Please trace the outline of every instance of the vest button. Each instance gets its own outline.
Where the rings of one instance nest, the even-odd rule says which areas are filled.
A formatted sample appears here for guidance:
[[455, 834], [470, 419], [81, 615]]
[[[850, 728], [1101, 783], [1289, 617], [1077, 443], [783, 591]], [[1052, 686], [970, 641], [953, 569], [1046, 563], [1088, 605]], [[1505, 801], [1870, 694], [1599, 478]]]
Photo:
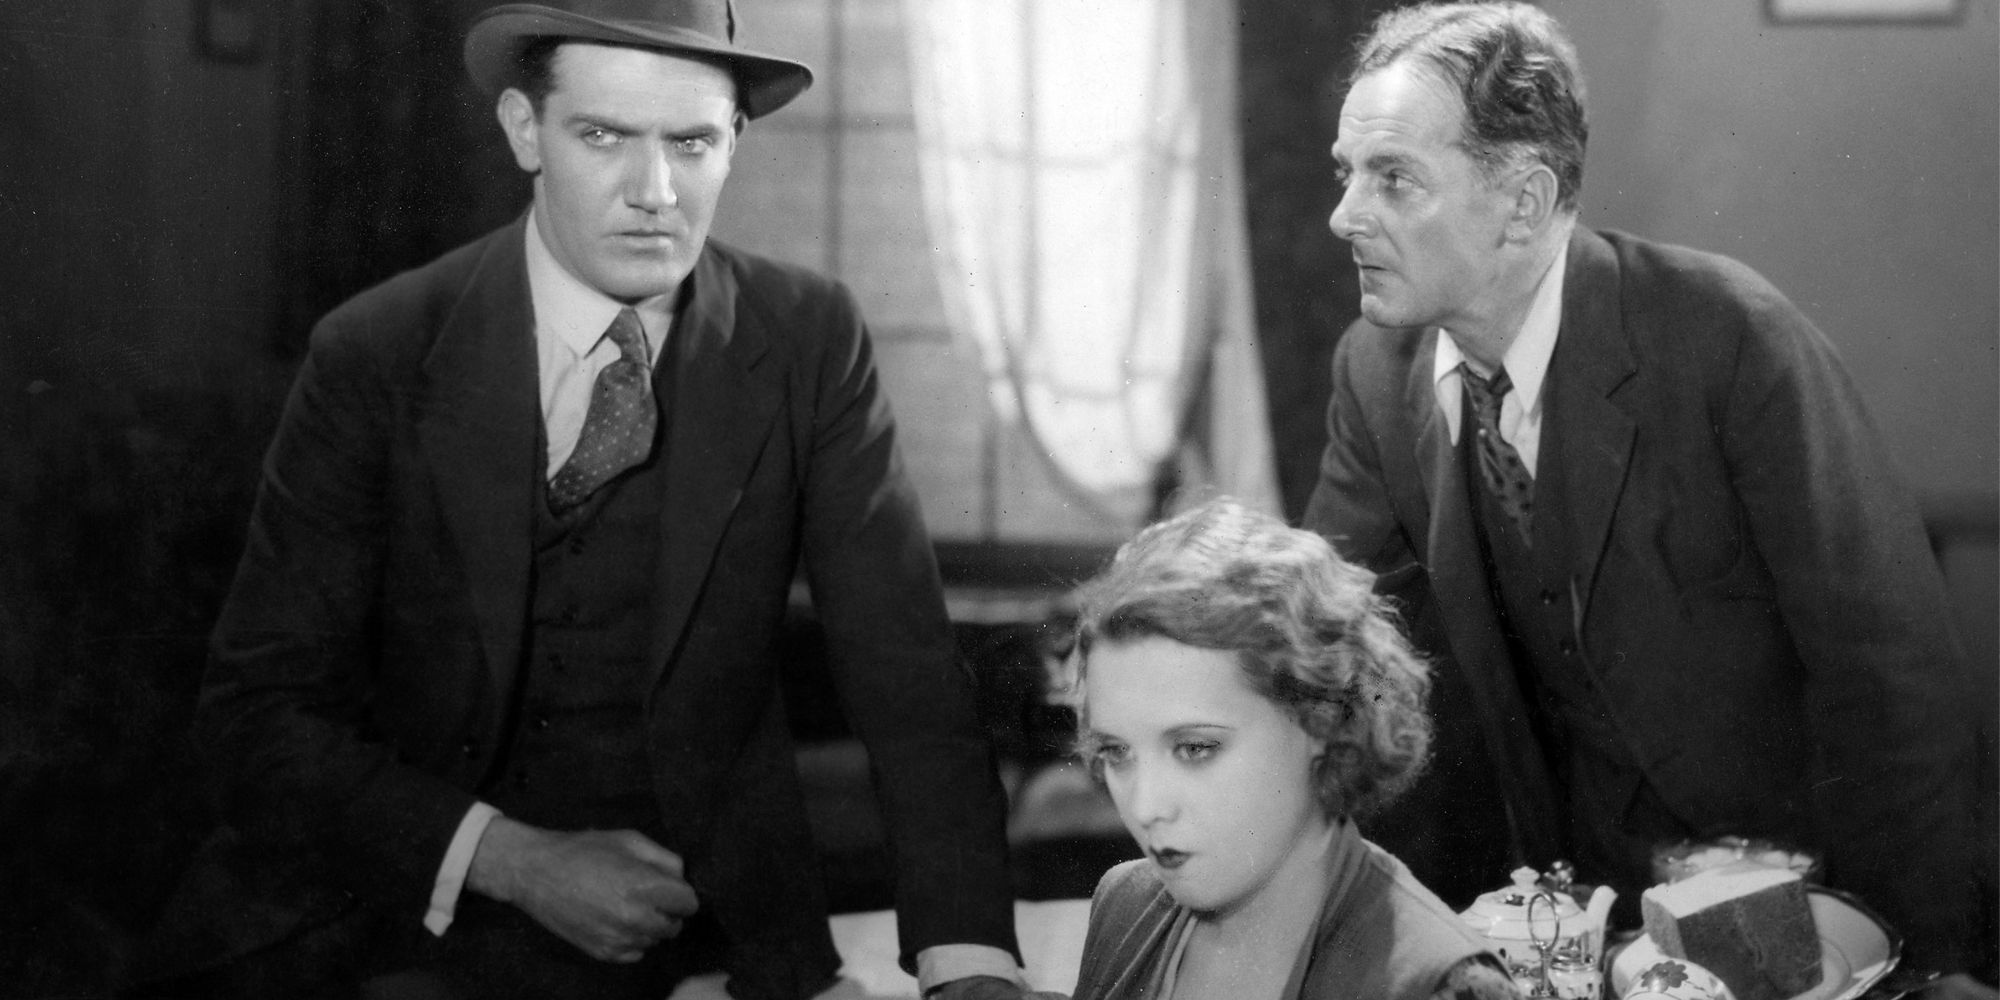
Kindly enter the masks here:
[[1563, 637], [1559, 643], [1559, 649], [1562, 655], [1568, 656], [1573, 655], [1576, 651], [1576, 644], [1573, 638], [1569, 637]]
[[580, 617], [580, 609], [575, 605], [570, 605], [563, 608], [558, 615], [558, 622], [563, 625], [568, 626], [576, 624]]
[[547, 662], [550, 669], [558, 673], [566, 672], [566, 664], [562, 657], [558, 654], [551, 654], [548, 658]]
[[1553, 605], [1558, 600], [1559, 596], [1557, 591], [1552, 588], [1550, 589], [1544, 589], [1539, 596], [1541, 603], [1545, 605]]
[[468, 759], [476, 759], [480, 754], [478, 747], [471, 742], [467, 742], [461, 747], [463, 756]]
[[532, 725], [537, 732], [547, 732], [551, 727], [551, 723], [548, 717], [544, 716], [538, 716], [533, 720]]

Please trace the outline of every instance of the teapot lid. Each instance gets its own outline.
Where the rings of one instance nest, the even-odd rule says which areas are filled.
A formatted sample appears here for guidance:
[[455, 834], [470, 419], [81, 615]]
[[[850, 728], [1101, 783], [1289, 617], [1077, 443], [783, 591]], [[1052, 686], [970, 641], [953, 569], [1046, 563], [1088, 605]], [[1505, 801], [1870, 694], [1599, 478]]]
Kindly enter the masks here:
[[[1568, 894], [1543, 889], [1537, 883], [1541, 876], [1534, 868], [1523, 866], [1510, 873], [1512, 885], [1482, 894], [1460, 915], [1473, 925], [1480, 926], [1520, 923], [1524, 934], [1530, 906], [1533, 902], [1533, 918], [1538, 922], [1550, 919], [1569, 921], [1582, 914], [1582, 910]], [[1542, 896], [1540, 903], [1534, 903], [1537, 896]]]

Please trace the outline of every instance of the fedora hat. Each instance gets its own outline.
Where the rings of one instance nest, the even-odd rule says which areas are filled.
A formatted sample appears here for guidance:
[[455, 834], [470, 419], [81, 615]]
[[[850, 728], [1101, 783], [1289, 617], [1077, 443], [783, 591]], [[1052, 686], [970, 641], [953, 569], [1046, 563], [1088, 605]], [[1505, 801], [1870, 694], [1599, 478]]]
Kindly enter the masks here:
[[468, 28], [463, 56], [471, 78], [485, 93], [496, 94], [514, 83], [517, 59], [524, 46], [537, 37], [556, 37], [633, 45], [715, 59], [729, 68], [737, 82], [743, 112], [755, 119], [788, 103], [812, 84], [812, 71], [804, 64], [739, 48], [734, 44], [735, 16], [733, 0], [554, 0], [548, 3], [504, 3], [478, 13]]

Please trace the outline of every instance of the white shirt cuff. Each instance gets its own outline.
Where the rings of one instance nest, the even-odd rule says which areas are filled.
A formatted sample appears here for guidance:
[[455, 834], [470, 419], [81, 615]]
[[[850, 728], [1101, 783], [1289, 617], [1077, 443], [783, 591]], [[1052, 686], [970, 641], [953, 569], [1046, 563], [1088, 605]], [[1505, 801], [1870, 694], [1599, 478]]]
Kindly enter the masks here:
[[498, 810], [483, 802], [475, 802], [462, 820], [439, 867], [428, 911], [423, 920], [424, 926], [435, 936], [443, 936], [455, 917], [455, 908], [480, 841], [490, 822], [500, 814]]
[[971, 944], [945, 944], [922, 949], [917, 956], [919, 995], [924, 994], [938, 985], [973, 976], [991, 976], [1011, 981], [1025, 990], [1027, 986], [1024, 976], [1008, 951], [991, 946]]

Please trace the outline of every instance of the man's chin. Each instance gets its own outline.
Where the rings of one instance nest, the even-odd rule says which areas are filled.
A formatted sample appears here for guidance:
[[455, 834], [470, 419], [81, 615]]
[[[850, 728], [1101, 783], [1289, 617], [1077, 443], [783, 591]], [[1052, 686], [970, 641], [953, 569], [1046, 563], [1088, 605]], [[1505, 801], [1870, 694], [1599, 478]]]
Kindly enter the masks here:
[[597, 289], [610, 297], [627, 302], [637, 302], [674, 292], [680, 287], [693, 268], [685, 265], [671, 265], [621, 269], [618, 273], [607, 275]]
[[1388, 303], [1375, 296], [1364, 294], [1361, 299], [1360, 310], [1362, 317], [1372, 324], [1387, 329], [1400, 328], [1409, 324], [1403, 321], [1401, 313]]

